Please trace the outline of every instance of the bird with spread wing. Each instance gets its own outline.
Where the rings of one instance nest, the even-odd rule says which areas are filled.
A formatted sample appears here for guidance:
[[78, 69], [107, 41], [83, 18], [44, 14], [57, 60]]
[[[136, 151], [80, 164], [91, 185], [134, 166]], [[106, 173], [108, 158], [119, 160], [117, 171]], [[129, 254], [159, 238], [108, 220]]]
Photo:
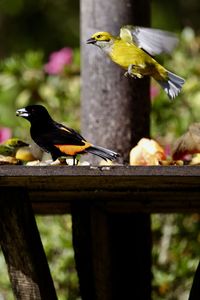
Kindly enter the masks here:
[[166, 69], [153, 58], [154, 55], [158, 55], [162, 53], [170, 53], [176, 45], [178, 40], [176, 36], [169, 32], [161, 30], [127, 25], [121, 28], [119, 36], [115, 36], [108, 32], [96, 32], [87, 40], [87, 44], [92, 44], [97, 46], [103, 50], [110, 58], [114, 62], [126, 70], [125, 75], [129, 75], [135, 78], [141, 78], [145, 76], [152, 76], [160, 85], [164, 90], [170, 99], [174, 99], [179, 93], [185, 81], [184, 79]]

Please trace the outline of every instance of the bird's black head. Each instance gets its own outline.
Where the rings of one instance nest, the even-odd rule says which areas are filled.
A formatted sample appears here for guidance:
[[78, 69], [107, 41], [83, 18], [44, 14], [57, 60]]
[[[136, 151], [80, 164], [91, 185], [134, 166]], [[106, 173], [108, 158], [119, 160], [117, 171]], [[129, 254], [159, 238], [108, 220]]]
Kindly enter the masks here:
[[16, 115], [24, 118], [28, 120], [32, 123], [37, 123], [35, 122], [43, 123], [43, 122], [48, 120], [51, 119], [51, 118], [47, 110], [44, 106], [40, 105], [31, 105], [24, 108], [19, 109], [16, 111]]

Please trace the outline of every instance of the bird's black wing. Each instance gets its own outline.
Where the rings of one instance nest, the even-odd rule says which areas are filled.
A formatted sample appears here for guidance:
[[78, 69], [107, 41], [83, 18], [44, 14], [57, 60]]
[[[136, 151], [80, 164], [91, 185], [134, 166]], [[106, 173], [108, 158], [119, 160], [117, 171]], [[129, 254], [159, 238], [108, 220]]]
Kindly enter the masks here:
[[56, 122], [52, 120], [53, 121], [47, 124], [44, 124], [44, 126], [31, 126], [31, 131], [30, 129], [32, 139], [44, 150], [48, 152], [51, 152], [55, 145], [74, 145], [81, 146], [85, 145], [86, 141], [85, 140], [79, 133], [74, 130]]
[[53, 143], [55, 144], [66, 145], [64, 144], [73, 145], [83, 145], [85, 144], [85, 140], [78, 132], [71, 128], [67, 127], [62, 124], [55, 122], [54, 123], [55, 127], [53, 131], [52, 130], [53, 139]]

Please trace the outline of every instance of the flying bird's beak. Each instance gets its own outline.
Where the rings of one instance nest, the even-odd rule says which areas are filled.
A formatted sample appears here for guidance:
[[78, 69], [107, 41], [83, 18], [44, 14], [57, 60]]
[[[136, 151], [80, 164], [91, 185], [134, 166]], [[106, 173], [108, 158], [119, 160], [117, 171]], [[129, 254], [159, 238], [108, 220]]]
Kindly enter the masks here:
[[29, 115], [29, 114], [26, 109], [27, 108], [21, 108], [23, 109], [18, 109], [16, 112], [16, 116], [24, 117], [28, 117]]
[[91, 38], [87, 40], [86, 43], [89, 44], [95, 44], [96, 42], [95, 38]]

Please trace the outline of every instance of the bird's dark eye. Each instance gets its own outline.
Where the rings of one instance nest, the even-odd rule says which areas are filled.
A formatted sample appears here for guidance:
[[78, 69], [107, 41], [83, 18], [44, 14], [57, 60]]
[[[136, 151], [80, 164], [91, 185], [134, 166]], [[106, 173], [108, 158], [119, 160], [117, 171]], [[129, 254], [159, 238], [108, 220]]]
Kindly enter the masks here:
[[101, 35], [97, 35], [97, 38], [101, 38]]

